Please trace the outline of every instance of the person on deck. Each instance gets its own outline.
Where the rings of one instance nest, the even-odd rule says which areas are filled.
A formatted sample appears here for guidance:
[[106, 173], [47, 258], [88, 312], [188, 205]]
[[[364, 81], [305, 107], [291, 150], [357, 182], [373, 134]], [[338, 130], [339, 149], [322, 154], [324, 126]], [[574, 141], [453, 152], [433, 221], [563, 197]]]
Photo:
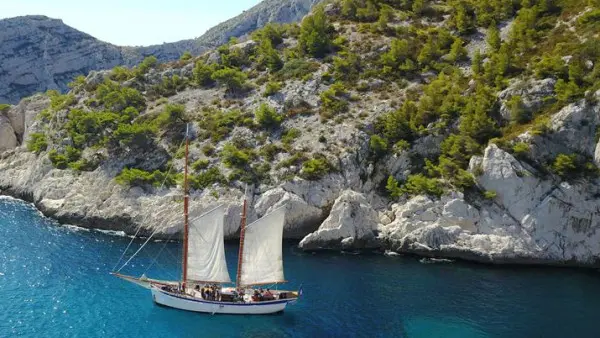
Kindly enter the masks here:
[[252, 297], [252, 301], [258, 302], [259, 300], [260, 302], [260, 295], [258, 291], [259, 290], [254, 290], [254, 293]]
[[270, 291], [270, 289], [267, 289], [265, 293], [263, 295], [264, 300], [274, 300], [274, 296], [273, 295]]

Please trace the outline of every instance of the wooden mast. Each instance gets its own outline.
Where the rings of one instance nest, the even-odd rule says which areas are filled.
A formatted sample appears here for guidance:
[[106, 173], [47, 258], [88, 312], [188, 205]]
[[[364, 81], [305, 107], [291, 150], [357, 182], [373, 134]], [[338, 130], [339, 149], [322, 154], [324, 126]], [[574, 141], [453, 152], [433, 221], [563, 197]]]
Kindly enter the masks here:
[[185, 293], [186, 282], [187, 280], [187, 271], [188, 249], [188, 231], [189, 227], [188, 220], [188, 207], [189, 203], [188, 186], [188, 161], [189, 141], [188, 134], [190, 126], [186, 125], [185, 146], [185, 154], [184, 177], [184, 233], [183, 242], [182, 265], [182, 287]]
[[241, 286], [241, 278], [242, 266], [243, 256], [244, 242], [246, 223], [246, 216], [247, 202], [246, 197], [247, 191], [247, 184], [244, 194], [243, 208], [242, 213], [240, 227], [240, 243], [238, 257], [238, 262], [236, 280], [236, 289], [239, 289]]

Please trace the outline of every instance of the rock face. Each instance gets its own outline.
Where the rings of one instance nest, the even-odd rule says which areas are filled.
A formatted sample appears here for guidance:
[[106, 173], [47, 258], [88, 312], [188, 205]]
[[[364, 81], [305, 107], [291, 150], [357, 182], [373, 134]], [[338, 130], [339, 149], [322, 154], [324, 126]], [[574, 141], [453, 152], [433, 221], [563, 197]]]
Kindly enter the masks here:
[[483, 157], [472, 159], [484, 171], [477, 181], [484, 190], [496, 192], [496, 197], [491, 201], [482, 201], [471, 205], [459, 194], [447, 195], [436, 201], [424, 196], [415, 197], [405, 204], [392, 206], [395, 220], [382, 228], [382, 238], [391, 250], [426, 255], [459, 258], [485, 262], [506, 263], [568, 264], [592, 266], [598, 265], [598, 253], [600, 249], [600, 211], [600, 201], [595, 197], [600, 191], [598, 181], [591, 184], [571, 184], [564, 182], [557, 184], [550, 180], [541, 179], [529, 168], [522, 164], [511, 155], [492, 144], [488, 146]]
[[185, 50], [197, 55], [210, 48], [225, 42], [231, 37], [238, 37], [246, 34], [271, 22], [287, 23], [299, 20], [320, 0], [266, 0], [240, 15], [214, 27], [199, 38], [145, 47], [121, 47], [100, 41], [91, 36], [65, 25], [61, 20], [53, 19], [43, 16], [26, 16], [0, 20], [0, 103], [16, 103], [22, 98], [37, 92], [43, 92], [49, 89], [63, 91], [67, 90], [67, 84], [79, 75], [84, 75], [93, 70], [108, 69], [118, 65], [132, 66], [138, 63], [146, 56], [154, 55], [161, 61], [177, 60]]
[[22, 97], [50, 89], [54, 89], [63, 91], [67, 89], [66, 84], [78, 75], [84, 74], [94, 69], [112, 68], [116, 65], [127, 63], [119, 47], [104, 43], [88, 35], [66, 26], [62, 21], [41, 16], [27, 16], [0, 20], [0, 74], [2, 74], [0, 84], [0, 102], [16, 103]]
[[15, 132], [8, 118], [4, 116], [0, 115], [0, 152], [11, 149], [17, 146], [17, 140]]
[[305, 250], [324, 249], [339, 249], [374, 248], [379, 246], [375, 233], [377, 229], [379, 221], [378, 213], [372, 207], [367, 199], [362, 194], [349, 190], [344, 190], [336, 200], [329, 215], [321, 225], [318, 230], [306, 236], [299, 244], [300, 248]]
[[195, 41], [202, 45], [213, 47], [223, 44], [233, 37], [239, 37], [249, 33], [271, 22], [283, 23], [294, 22], [299, 20], [307, 14], [314, 5], [323, 0], [264, 0], [257, 5], [239, 15], [224, 22], [210, 29]]
[[533, 80], [528, 82], [522, 81], [515, 81], [507, 88], [502, 91], [498, 94], [501, 103], [500, 112], [503, 118], [507, 120], [511, 119], [511, 113], [510, 109], [506, 104], [508, 100], [515, 96], [520, 96], [523, 109], [531, 113], [536, 113], [546, 102], [552, 102], [554, 94], [554, 85], [556, 84], [556, 80], [551, 78], [539, 80]]

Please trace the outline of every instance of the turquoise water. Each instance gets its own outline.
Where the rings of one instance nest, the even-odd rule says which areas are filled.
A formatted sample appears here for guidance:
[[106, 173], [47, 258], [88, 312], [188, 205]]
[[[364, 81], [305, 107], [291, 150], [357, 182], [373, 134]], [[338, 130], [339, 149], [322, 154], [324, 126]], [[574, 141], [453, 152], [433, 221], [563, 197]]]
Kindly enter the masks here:
[[[377, 337], [600, 337], [600, 272], [569, 269], [496, 267], [462, 263], [440, 264], [423, 264], [411, 257], [386, 257], [378, 255], [303, 254], [290, 245], [285, 246], [285, 271], [291, 287], [304, 284], [304, 299], [281, 314], [266, 316], [214, 316], [184, 312], [157, 306], [152, 302], [148, 291], [108, 275], [130, 239], [93, 231], [69, 229], [42, 217], [28, 204], [8, 199], [0, 199], [0, 337], [18, 336], [31, 337]], [[166, 246], [157, 263], [147, 272], [160, 277], [177, 277], [178, 244], [151, 243], [148, 253], [154, 253]], [[145, 271], [152, 260], [146, 255], [130, 268], [136, 272]], [[229, 268], [234, 275], [236, 245], [227, 245]]]

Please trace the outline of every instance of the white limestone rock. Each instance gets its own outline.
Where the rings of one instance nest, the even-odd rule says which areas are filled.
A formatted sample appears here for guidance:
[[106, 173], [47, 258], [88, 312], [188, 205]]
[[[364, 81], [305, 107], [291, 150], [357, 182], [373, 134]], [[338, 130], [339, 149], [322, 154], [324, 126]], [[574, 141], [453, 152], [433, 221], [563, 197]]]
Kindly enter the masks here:
[[271, 211], [281, 206], [286, 205], [286, 213], [284, 231], [286, 234], [286, 238], [301, 238], [307, 233], [315, 230], [316, 227], [323, 218], [321, 209], [310, 205], [297, 195], [287, 191], [280, 187], [267, 191], [259, 197], [255, 204], [254, 208], [258, 217], [262, 217]]
[[497, 195], [493, 202], [481, 200], [475, 205], [466, 202], [460, 194], [446, 195], [437, 200], [424, 196], [417, 196], [402, 204], [395, 204], [391, 207], [397, 217], [394, 221], [381, 227], [380, 236], [385, 243], [385, 248], [392, 251], [413, 253], [421, 255], [457, 258], [493, 263], [560, 264], [597, 266], [600, 259], [600, 202], [597, 197], [600, 192], [600, 185], [595, 181], [557, 184], [551, 180], [538, 178], [532, 170], [506, 152], [491, 144], [486, 148], [483, 158], [476, 158], [471, 161], [471, 167], [480, 166], [483, 172], [477, 179], [481, 189], [495, 191]]
[[0, 114], [0, 152], [1, 152], [15, 148], [19, 144], [14, 130], [11, 124], [11, 121], [6, 117]]
[[374, 234], [377, 229], [379, 222], [378, 214], [369, 204], [367, 200], [362, 194], [349, 190], [345, 190], [336, 200], [334, 205], [329, 215], [321, 225], [318, 230], [308, 235], [300, 242], [299, 247], [305, 250], [328, 249], [343, 249], [372, 248], [380, 246]]
[[554, 86], [557, 80], [550, 78], [546, 78], [548, 79], [525, 81], [520, 80], [512, 82], [509, 86], [498, 94], [500, 101], [500, 112], [503, 118], [510, 121], [511, 115], [510, 108], [506, 106], [507, 101], [514, 96], [521, 96], [522, 103], [524, 109], [532, 113], [537, 112], [545, 102], [545, 100], [551, 99], [554, 95]]

